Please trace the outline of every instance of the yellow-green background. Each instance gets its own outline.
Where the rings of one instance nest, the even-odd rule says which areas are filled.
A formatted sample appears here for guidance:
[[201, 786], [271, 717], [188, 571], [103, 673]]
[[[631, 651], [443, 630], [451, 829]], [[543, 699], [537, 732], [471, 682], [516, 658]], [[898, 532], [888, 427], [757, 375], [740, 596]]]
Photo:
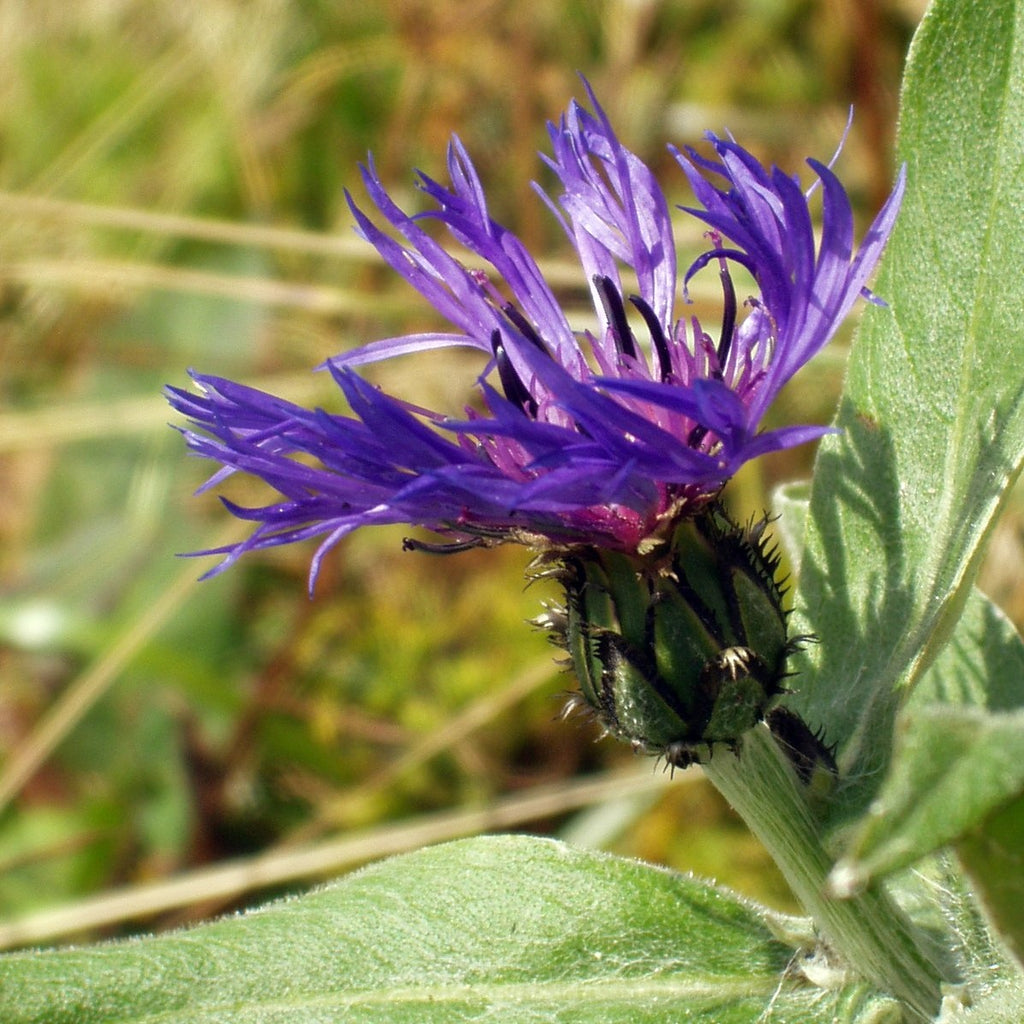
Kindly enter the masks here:
[[[519, 825], [703, 873], [782, 907], [792, 904], [763, 855], [694, 771], [608, 815], [570, 811], [572, 780], [617, 768], [654, 771], [585, 723], [555, 720], [570, 683], [542, 635], [525, 624], [546, 592], [522, 586], [529, 553], [519, 547], [441, 558], [401, 552], [402, 529], [355, 535], [327, 560], [313, 602], [305, 594], [310, 547], [279, 548], [204, 584], [191, 583], [206, 564], [174, 556], [222, 541], [235, 526], [213, 496], [191, 497], [208, 468], [188, 457], [158, 391], [194, 366], [338, 409], [330, 384], [309, 370], [332, 353], [367, 340], [437, 324], [434, 314], [354, 236], [342, 189], [360, 193], [356, 164], [370, 151], [399, 200], [415, 207], [412, 167], [442, 178], [445, 142], [456, 131], [474, 156], [497, 217], [514, 227], [550, 268], [568, 306], [586, 316], [566, 245], [528, 183], [541, 178], [545, 130], [588, 75], [624, 140], [657, 167], [671, 202], [691, 201], [664, 143], [695, 143], [705, 129], [729, 130], [763, 159], [798, 173], [807, 155], [830, 158], [853, 103], [857, 114], [839, 166], [864, 225], [889, 188], [900, 69], [922, 0], [606, 0], [484, 0], [370, 3], [267, 0], [0, 0], [0, 801], [0, 922], [64, 905], [73, 925], [76, 900], [261, 853], [313, 847], [359, 831], [393, 850], [398, 825], [429, 812], [490, 807], [547, 786], [557, 808]], [[445, 354], [373, 368], [373, 379], [422, 404], [458, 411], [479, 365]], [[774, 420], [827, 422], [840, 386], [847, 333], [787, 390]], [[810, 450], [767, 459], [734, 482], [731, 499], [742, 516], [764, 509], [774, 483], [809, 473]], [[266, 898], [269, 890], [242, 886], [225, 896], [146, 915], [129, 906], [105, 934], [164, 927]], [[985, 582], [1013, 613], [1021, 555], [1011, 514]], [[679, 234], [684, 254], [701, 244], [692, 225]], [[231, 493], [256, 500], [259, 490], [241, 485]], [[307, 875], [269, 889], [309, 884]]]

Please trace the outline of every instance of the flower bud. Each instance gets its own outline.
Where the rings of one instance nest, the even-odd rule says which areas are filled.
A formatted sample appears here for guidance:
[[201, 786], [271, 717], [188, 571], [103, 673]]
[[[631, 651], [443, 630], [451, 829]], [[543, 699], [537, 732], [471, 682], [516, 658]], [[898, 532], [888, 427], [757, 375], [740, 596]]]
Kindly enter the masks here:
[[763, 719], [772, 700], [782, 692], [787, 657], [799, 647], [800, 639], [788, 639], [782, 587], [776, 577], [780, 556], [764, 539], [767, 518], [743, 528], [734, 524], [718, 504], [678, 523], [669, 538], [636, 555], [601, 548], [577, 547], [548, 553], [541, 575], [557, 578], [565, 588], [565, 605], [543, 619], [558, 644], [566, 649], [582, 690], [568, 707], [589, 706], [608, 732], [642, 750], [662, 756], [674, 768], [696, 763], [717, 742], [736, 749], [743, 734]]

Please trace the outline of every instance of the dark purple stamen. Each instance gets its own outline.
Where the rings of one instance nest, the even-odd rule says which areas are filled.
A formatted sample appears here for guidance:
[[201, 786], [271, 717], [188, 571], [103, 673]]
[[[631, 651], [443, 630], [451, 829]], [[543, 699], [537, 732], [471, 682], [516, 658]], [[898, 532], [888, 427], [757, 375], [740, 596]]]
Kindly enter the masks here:
[[540, 335], [523, 315], [520, 310], [511, 303], [506, 303], [502, 309], [508, 319], [523, 335], [529, 341], [542, 352], [550, 354]]
[[723, 259], [720, 271], [720, 278], [723, 290], [723, 312], [721, 333], [716, 352], [719, 366], [719, 370], [715, 375], [718, 379], [722, 378], [732, 341], [736, 322], [737, 310], [737, 303], [735, 289], [725, 261]]
[[526, 414], [532, 418], [536, 418], [538, 406], [532, 394], [524, 384], [512, 365], [505, 350], [499, 330], [493, 330], [491, 337], [491, 345], [501, 385], [506, 397], [511, 403], [524, 410]]
[[691, 431], [687, 438], [687, 446], [694, 449], [698, 449], [701, 443], [708, 433], [708, 428], [697, 424]]
[[487, 546], [487, 542], [484, 538], [476, 537], [463, 541], [444, 542], [440, 543], [423, 541], [413, 538], [407, 537], [402, 540], [402, 547], [404, 551], [414, 551], [441, 555], [458, 553], [476, 548]]
[[668, 341], [662, 327], [650, 305], [638, 295], [630, 295], [629, 300], [642, 316], [648, 328], [654, 350], [657, 355], [660, 379], [663, 382], [667, 381], [672, 371], [671, 355]]
[[594, 275], [593, 282], [606, 316], [611, 327], [616, 346], [620, 354], [636, 359], [638, 354], [635, 340], [629, 327], [622, 298], [611, 279], [606, 276]]

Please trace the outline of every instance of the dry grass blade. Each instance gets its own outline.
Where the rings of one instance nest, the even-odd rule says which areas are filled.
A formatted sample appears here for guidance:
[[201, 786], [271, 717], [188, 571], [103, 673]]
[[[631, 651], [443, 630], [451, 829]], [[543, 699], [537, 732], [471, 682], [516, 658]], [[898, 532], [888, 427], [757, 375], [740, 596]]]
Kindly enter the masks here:
[[0, 214], [16, 221], [31, 219], [53, 221], [60, 225], [74, 224], [113, 230], [124, 230], [148, 234], [177, 237], [241, 247], [296, 251], [309, 254], [378, 263], [379, 257], [373, 248], [353, 234], [334, 234], [241, 223], [233, 221], [157, 212], [129, 207], [108, 206], [56, 199], [42, 196], [0, 191]]

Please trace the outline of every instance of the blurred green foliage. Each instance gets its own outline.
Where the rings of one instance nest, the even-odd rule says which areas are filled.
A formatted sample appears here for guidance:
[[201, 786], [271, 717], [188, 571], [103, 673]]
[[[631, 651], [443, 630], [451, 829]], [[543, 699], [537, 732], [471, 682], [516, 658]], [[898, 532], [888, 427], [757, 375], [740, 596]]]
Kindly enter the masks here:
[[[441, 176], [448, 135], [458, 131], [476, 160], [494, 208], [541, 255], [566, 255], [554, 225], [531, 191], [545, 130], [588, 76], [626, 141], [661, 170], [671, 200], [688, 201], [664, 144], [696, 142], [704, 129], [731, 129], [764, 158], [798, 172], [806, 155], [830, 156], [854, 103], [857, 112], [840, 167], [865, 221], [889, 186], [898, 78], [906, 45], [923, 6], [916, 0], [557, 0], [397, 0], [376, 4], [272, 0], [44, 0], [0, 3], [0, 741], [3, 772], [37, 752], [0, 813], [0, 918], [285, 844], [393, 822], [423, 810], [481, 805], [510, 793], [632, 760], [612, 743], [594, 744], [595, 728], [553, 721], [567, 686], [542, 635], [526, 626], [543, 593], [522, 583], [529, 552], [512, 549], [441, 558], [401, 552], [401, 530], [351, 538], [327, 563], [313, 601], [306, 597], [307, 548], [253, 555], [226, 575], [191, 586], [208, 561], [182, 563], [173, 556], [222, 541], [228, 518], [215, 499], [190, 497], [207, 468], [187, 458], [157, 391], [192, 365], [336, 408], [337, 396], [311, 368], [341, 348], [434, 322], [430, 311], [353, 239], [343, 189], [359, 194], [356, 165], [370, 150], [399, 199], [413, 202], [411, 168]], [[640, 804], [613, 841], [620, 851], [703, 871], [784, 906], [789, 898], [756, 846], [700, 782]], [[439, 356], [424, 368], [402, 362], [374, 369], [375, 380], [426, 405], [460, 408], [477, 368], [458, 356]], [[781, 421], [830, 419], [843, 364], [841, 347], [809, 368], [775, 413]], [[762, 507], [778, 479], [807, 474], [810, 452], [776, 456], [737, 481], [733, 499], [749, 511]], [[51, 751], [44, 730], [55, 711], [68, 716]], [[580, 286], [554, 265], [569, 304], [581, 302]], [[565, 817], [529, 823], [533, 831], [565, 828]], [[445, 733], [469, 708], [475, 723]]]

